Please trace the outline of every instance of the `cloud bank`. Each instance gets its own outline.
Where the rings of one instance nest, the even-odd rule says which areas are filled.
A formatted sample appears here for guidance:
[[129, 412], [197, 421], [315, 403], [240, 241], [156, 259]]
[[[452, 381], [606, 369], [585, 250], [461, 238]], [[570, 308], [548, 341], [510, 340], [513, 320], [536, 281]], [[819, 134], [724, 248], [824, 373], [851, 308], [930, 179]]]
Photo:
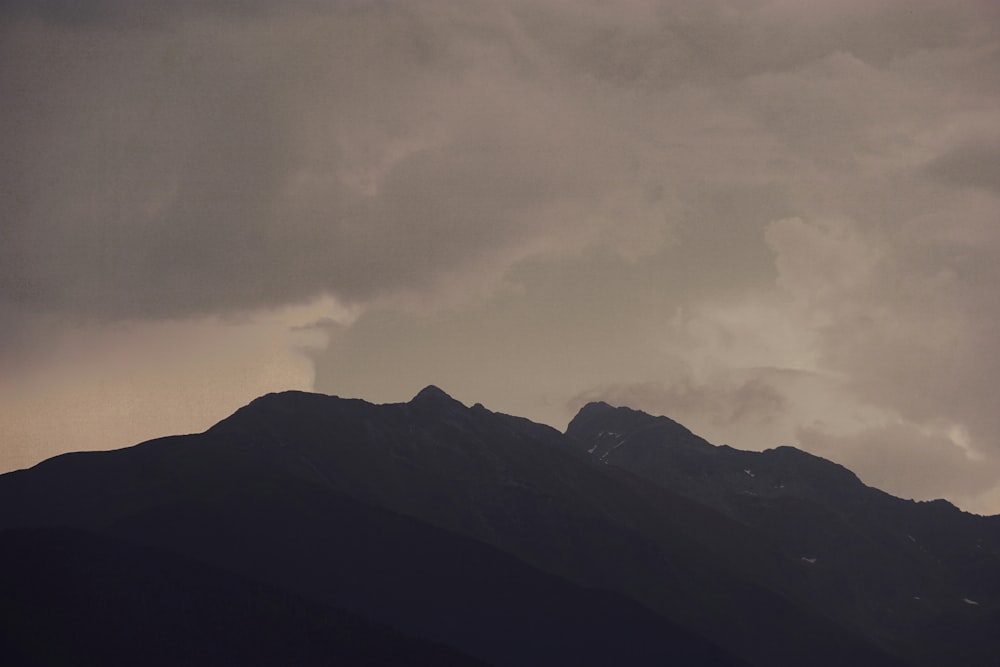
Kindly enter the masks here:
[[[6, 2], [0, 12], [0, 139], [6, 160], [0, 166], [0, 362], [18, 371], [0, 381], [9, 392], [44, 378], [51, 397], [101, 376], [94, 367], [55, 363], [66, 340], [111, 341], [124, 328], [143, 354], [102, 356], [142, 369], [101, 401], [145, 423], [167, 424], [126, 406], [125, 396], [150, 392], [166, 362], [162, 331], [186, 331], [191, 359], [216, 358], [225, 339], [256, 340], [252, 348], [284, 369], [245, 380], [255, 354], [224, 368], [196, 362], [162, 392], [203, 385], [218, 409], [280, 383], [379, 400], [402, 400], [431, 381], [463, 398], [562, 426], [582, 400], [603, 398], [669, 414], [716, 441], [756, 448], [792, 443], [851, 466], [867, 481], [912, 497], [944, 496], [978, 511], [1000, 511], [1000, 419], [990, 400], [997, 372], [1000, 175], [1000, 12], [994, 2], [583, 2], [510, 0], [505, 2], [89, 2]], [[20, 404], [7, 396], [0, 413], [20, 420], [17, 464], [60, 434], [29, 436], [39, 419], [75, 399]], [[320, 333], [304, 350], [297, 334]], [[282, 330], [265, 341], [253, 332]]]

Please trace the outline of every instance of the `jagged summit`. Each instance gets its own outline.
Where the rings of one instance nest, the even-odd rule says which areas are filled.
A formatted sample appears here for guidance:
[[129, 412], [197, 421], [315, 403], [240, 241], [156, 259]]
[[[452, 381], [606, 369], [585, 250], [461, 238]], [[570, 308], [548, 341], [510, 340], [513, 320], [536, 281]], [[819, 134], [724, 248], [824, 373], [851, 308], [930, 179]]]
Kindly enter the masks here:
[[438, 401], [455, 402], [459, 402], [447, 393], [435, 385], [430, 384], [419, 391], [410, 402], [427, 401]]
[[602, 463], [622, 468], [742, 520], [745, 516], [745, 507], [763, 498], [792, 498], [818, 504], [835, 513], [855, 511], [867, 501], [873, 491], [864, 485], [852, 471], [828, 460], [789, 446], [784, 446], [759, 452], [714, 445], [673, 420], [625, 407], [612, 407], [603, 402], [587, 404], [570, 423], [566, 432], [578, 447]]
[[659, 429], [670, 429], [673, 438], [690, 439], [709, 444], [681, 424], [665, 416], [655, 416], [639, 410], [624, 406], [616, 407], [602, 401], [594, 401], [583, 406], [567, 426], [566, 435], [578, 438], [589, 438], [602, 433], [607, 434], [630, 431], [641, 428], [655, 427]]

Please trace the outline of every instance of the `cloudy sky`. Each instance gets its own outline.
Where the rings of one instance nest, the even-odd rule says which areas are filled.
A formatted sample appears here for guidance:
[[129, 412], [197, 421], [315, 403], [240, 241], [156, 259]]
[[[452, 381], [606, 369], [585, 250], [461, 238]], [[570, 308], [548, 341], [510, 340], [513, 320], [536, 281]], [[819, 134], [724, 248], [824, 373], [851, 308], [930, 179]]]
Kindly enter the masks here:
[[788, 443], [846, 464], [867, 482], [908, 498], [944, 497], [973, 512], [1000, 513], [1000, 63], [1000, 6], [993, 0], [685, 0], [596, 2], [592, 0], [172, 0], [6, 0], [0, 11], [0, 470], [19, 469], [66, 450], [115, 448], [164, 434], [200, 431], [263, 392], [294, 388], [393, 403], [434, 382], [459, 399], [563, 427], [585, 401], [599, 399], [669, 415], [715, 442], [753, 450]]

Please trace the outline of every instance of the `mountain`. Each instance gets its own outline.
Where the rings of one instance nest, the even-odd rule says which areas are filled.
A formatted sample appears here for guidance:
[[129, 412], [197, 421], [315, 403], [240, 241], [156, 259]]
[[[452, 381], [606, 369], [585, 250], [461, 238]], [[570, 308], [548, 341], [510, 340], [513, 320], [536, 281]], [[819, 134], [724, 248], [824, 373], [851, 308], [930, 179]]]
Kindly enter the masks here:
[[[40, 653], [38, 638], [54, 627], [67, 636], [66, 619], [96, 607], [121, 636], [139, 636], [156, 626], [194, 647], [209, 644], [220, 662], [246, 663], [240, 656], [273, 654], [295, 636], [303, 664], [329, 664], [315, 655], [371, 655], [370, 664], [495, 664], [878, 665], [991, 664], [1000, 643], [994, 636], [1000, 605], [1000, 532], [996, 517], [975, 517], [945, 504], [906, 502], [865, 486], [848, 470], [789, 447], [758, 453], [713, 446], [669, 419], [597, 403], [584, 407], [565, 432], [461, 402], [430, 386], [407, 403], [383, 405], [301, 392], [264, 395], [201, 434], [163, 438], [118, 451], [67, 454], [0, 478], [0, 541], [9, 555], [0, 571], [0, 590], [20, 592], [5, 597], [4, 618], [24, 618], [0, 645], [29, 664], [103, 663], [112, 650], [135, 651], [94, 622], [61, 653]], [[182, 582], [184, 605], [166, 582]], [[190, 609], [205, 610], [192, 623]]]
[[983, 631], [1000, 620], [1000, 517], [982, 517], [965, 513], [943, 500], [923, 503], [902, 500], [863, 484], [854, 473], [832, 462], [788, 446], [756, 452], [713, 446], [673, 420], [599, 402], [586, 405], [566, 428], [576, 447], [602, 464], [619, 468], [711, 507], [753, 529], [784, 556], [800, 560], [807, 575], [805, 586], [832, 616], [854, 624], [914, 660], [935, 664], [990, 664], [997, 644]]
[[0, 569], [3, 573], [0, 601], [0, 650], [5, 665], [207, 665], [344, 664], [372, 666], [405, 664], [470, 666], [486, 664], [440, 645], [414, 639], [352, 613], [330, 608], [203, 563], [105, 536], [71, 529], [49, 527], [0, 532]]

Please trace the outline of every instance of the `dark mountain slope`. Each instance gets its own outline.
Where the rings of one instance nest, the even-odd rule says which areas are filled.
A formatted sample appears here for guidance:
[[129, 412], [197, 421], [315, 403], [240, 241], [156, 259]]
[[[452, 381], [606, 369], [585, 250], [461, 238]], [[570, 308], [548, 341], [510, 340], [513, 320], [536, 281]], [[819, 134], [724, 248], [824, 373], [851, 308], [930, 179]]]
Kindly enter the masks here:
[[137, 546], [125, 541], [66, 528], [37, 528], [0, 532], [0, 654], [4, 665], [172, 665], [315, 665], [348, 664], [361, 666], [404, 665], [484, 665], [445, 647], [416, 640], [347, 612], [318, 605], [286, 592], [168, 552]]
[[[422, 638], [442, 641], [472, 655], [505, 664], [558, 663], [619, 664], [630, 649], [628, 664], [660, 664], [679, 655], [696, 664], [736, 664], [741, 659], [756, 665], [901, 665], [891, 652], [914, 654], [913, 645], [881, 626], [874, 634], [835, 597], [841, 592], [816, 574], [820, 564], [803, 562], [799, 553], [729, 506], [636, 474], [588, 454], [578, 432], [572, 438], [528, 421], [464, 405], [429, 387], [407, 404], [381, 405], [298, 392], [263, 396], [203, 434], [152, 441], [123, 451], [61, 456], [30, 469], [0, 477], [0, 527], [71, 526], [179, 555], [327, 606], [342, 607]], [[928, 617], [928, 636], [942, 625]], [[861, 585], [851, 595], [865, 596]]]
[[[564, 437], [550, 428], [476, 407], [469, 409], [432, 386], [406, 404], [378, 406], [294, 393], [265, 396], [211, 429], [209, 433], [243, 451], [248, 447], [273, 465], [344, 491], [357, 498], [431, 521], [437, 525], [481, 539], [542, 568], [586, 585], [621, 591], [661, 613], [765, 664], [794, 664], [809, 655], [814, 664], [842, 664], [846, 660], [882, 662], [885, 656], [867, 646], [842, 625], [833, 624], [806, 599], [789, 600], [802, 591], [795, 582], [800, 564], [777, 556], [738, 524], [701, 505], [597, 466], [566, 447]], [[311, 419], [297, 418], [308, 410]]]
[[[120, 451], [58, 457], [31, 470], [0, 477], [0, 499], [6, 525], [75, 526], [178, 554], [312, 600], [349, 609], [421, 637], [438, 640], [499, 664], [612, 664], [623, 658], [630, 664], [662, 664], [676, 661], [709, 665], [744, 665], [698, 636], [616, 593], [585, 589], [524, 564], [484, 544], [342, 496], [321, 479], [309, 480], [319, 470], [306, 465], [289, 473], [275, 453], [224, 445], [212, 437], [169, 438]], [[156, 601], [157, 589], [146, 594]]]
[[[159, 441], [117, 452], [61, 457], [35, 469], [52, 475], [18, 473], [0, 479], [18, 481], [15, 497], [0, 491], [5, 509], [21, 503], [21, 524], [80, 526], [113, 537], [115, 543], [154, 545], [159, 553], [170, 552], [308, 599], [348, 609], [418, 636], [446, 643], [499, 665], [549, 664], [564, 661], [601, 666], [624, 654], [631, 664], [661, 664], [675, 659], [708, 665], [741, 665], [706, 641], [618, 594], [584, 589], [530, 567], [479, 542], [341, 496], [323, 485], [296, 478], [252, 458], [235, 457], [191, 437]], [[161, 603], [162, 587], [155, 586], [142, 595]], [[207, 577], [189, 583], [196, 594], [212, 595], [200, 590]], [[86, 481], [74, 486], [74, 468], [86, 472]], [[119, 581], [116, 587], [128, 591], [128, 581]]]
[[[841, 466], [787, 446], [758, 453], [713, 446], [670, 419], [595, 402], [584, 407], [566, 430], [577, 448], [605, 466], [622, 469], [719, 510], [760, 534], [787, 557], [800, 559], [808, 575], [804, 584], [832, 615], [863, 628], [920, 663], [939, 664], [961, 657], [962, 664], [992, 664], [997, 643], [992, 634], [969, 630], [995, 619], [1000, 602], [1000, 518], [969, 515], [942, 501], [921, 504], [899, 499], [864, 485], [854, 474]], [[928, 640], [928, 628], [952, 627], [955, 641]]]
[[620, 660], [637, 665], [669, 664], [673, 661], [707, 665], [735, 665], [740, 663], [705, 641], [618, 594], [582, 588], [531, 567], [487, 545], [375, 507], [364, 505], [308, 484], [274, 498], [240, 492], [217, 498], [159, 508], [117, 525], [114, 532], [137, 541], [184, 549], [192, 556], [213, 563], [225, 563], [241, 572], [308, 597], [327, 601], [421, 637], [445, 643], [499, 665], [547, 665], [568, 661], [573, 664], [606, 665]]

